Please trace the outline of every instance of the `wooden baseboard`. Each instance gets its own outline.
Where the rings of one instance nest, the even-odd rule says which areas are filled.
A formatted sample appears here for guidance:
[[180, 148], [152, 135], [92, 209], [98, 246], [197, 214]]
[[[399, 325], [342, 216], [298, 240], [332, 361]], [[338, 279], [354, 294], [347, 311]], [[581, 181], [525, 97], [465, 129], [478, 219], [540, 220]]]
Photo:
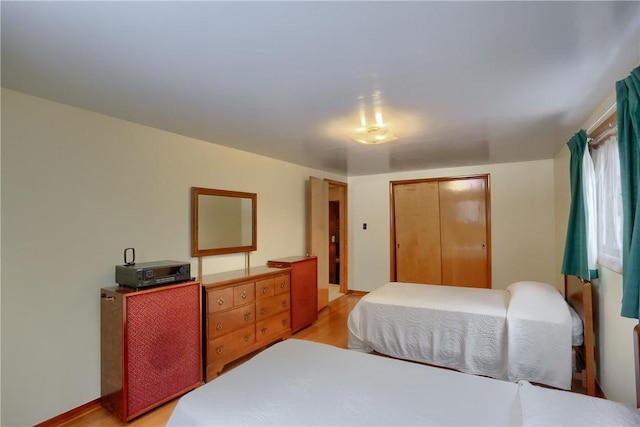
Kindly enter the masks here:
[[35, 425], [34, 427], [49, 427], [58, 426], [65, 423], [101, 408], [101, 400], [102, 399], [98, 398], [94, 400], [71, 410], [45, 421], [41, 423]]

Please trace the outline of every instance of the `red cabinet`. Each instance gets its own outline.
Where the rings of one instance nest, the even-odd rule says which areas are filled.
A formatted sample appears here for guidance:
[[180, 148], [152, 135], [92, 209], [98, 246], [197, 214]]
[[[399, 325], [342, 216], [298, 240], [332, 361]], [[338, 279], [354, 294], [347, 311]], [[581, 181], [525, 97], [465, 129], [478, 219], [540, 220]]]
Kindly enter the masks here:
[[124, 421], [134, 418], [202, 384], [201, 295], [200, 282], [187, 282], [178, 284], [136, 291], [121, 287], [101, 288], [101, 401], [104, 407]]
[[318, 313], [317, 258], [315, 257], [292, 256], [268, 261], [268, 267], [287, 268], [291, 268], [291, 280], [290, 284], [291, 302], [291, 328], [294, 333], [311, 324], [317, 319]]

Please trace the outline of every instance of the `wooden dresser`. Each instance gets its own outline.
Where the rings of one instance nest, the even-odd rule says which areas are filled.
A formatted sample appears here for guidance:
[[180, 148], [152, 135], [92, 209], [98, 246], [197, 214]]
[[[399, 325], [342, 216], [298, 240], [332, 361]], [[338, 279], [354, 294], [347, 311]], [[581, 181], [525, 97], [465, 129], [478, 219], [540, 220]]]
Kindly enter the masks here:
[[285, 268], [291, 268], [291, 328], [294, 333], [312, 324], [318, 317], [317, 257], [313, 256], [293, 256], [268, 261], [267, 265], [270, 267]]
[[290, 268], [253, 267], [253, 268], [233, 271], [203, 276], [204, 347], [204, 374], [206, 382], [212, 380], [221, 373], [225, 365], [254, 351], [274, 342], [291, 336], [290, 287]]
[[177, 284], [139, 290], [135, 290], [122, 287], [101, 288], [101, 404], [123, 421], [128, 421], [202, 384], [201, 297], [200, 282], [191, 281]]

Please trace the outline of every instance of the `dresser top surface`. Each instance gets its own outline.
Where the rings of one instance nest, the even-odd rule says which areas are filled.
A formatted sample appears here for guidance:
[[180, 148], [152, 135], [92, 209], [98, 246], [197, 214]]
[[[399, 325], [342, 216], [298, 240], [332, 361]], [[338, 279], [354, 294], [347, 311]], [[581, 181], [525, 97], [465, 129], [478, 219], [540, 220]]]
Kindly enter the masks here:
[[218, 273], [215, 274], [203, 275], [201, 281], [204, 287], [211, 286], [217, 286], [223, 284], [227, 284], [245, 281], [257, 280], [271, 276], [275, 276], [292, 270], [289, 268], [279, 268], [263, 266], [251, 267], [248, 269], [243, 269]]
[[311, 260], [318, 258], [315, 256], [291, 256], [289, 257], [285, 257], [272, 259], [267, 262], [272, 263], [279, 263], [277, 262], [284, 263], [293, 263]]

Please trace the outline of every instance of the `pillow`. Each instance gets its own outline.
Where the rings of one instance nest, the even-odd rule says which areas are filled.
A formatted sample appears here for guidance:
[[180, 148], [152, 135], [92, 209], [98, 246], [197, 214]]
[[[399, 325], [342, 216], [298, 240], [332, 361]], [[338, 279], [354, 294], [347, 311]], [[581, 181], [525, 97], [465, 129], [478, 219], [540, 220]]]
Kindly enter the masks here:
[[569, 310], [571, 315], [572, 323], [572, 346], [581, 346], [584, 341], [584, 334], [583, 321], [574, 309], [569, 304]]
[[538, 293], [542, 291], [545, 292], [552, 292], [559, 293], [560, 291], [552, 285], [546, 283], [533, 281], [518, 281], [520, 282], [515, 282], [507, 286], [506, 290], [512, 294], [517, 293], [530, 293], [528, 292]]
[[567, 330], [567, 342], [569, 339], [571, 320], [567, 304], [559, 290], [552, 285], [540, 282], [530, 281], [522, 281], [510, 284], [506, 289], [510, 295], [507, 315], [512, 319], [543, 321], [549, 323], [566, 324]]

